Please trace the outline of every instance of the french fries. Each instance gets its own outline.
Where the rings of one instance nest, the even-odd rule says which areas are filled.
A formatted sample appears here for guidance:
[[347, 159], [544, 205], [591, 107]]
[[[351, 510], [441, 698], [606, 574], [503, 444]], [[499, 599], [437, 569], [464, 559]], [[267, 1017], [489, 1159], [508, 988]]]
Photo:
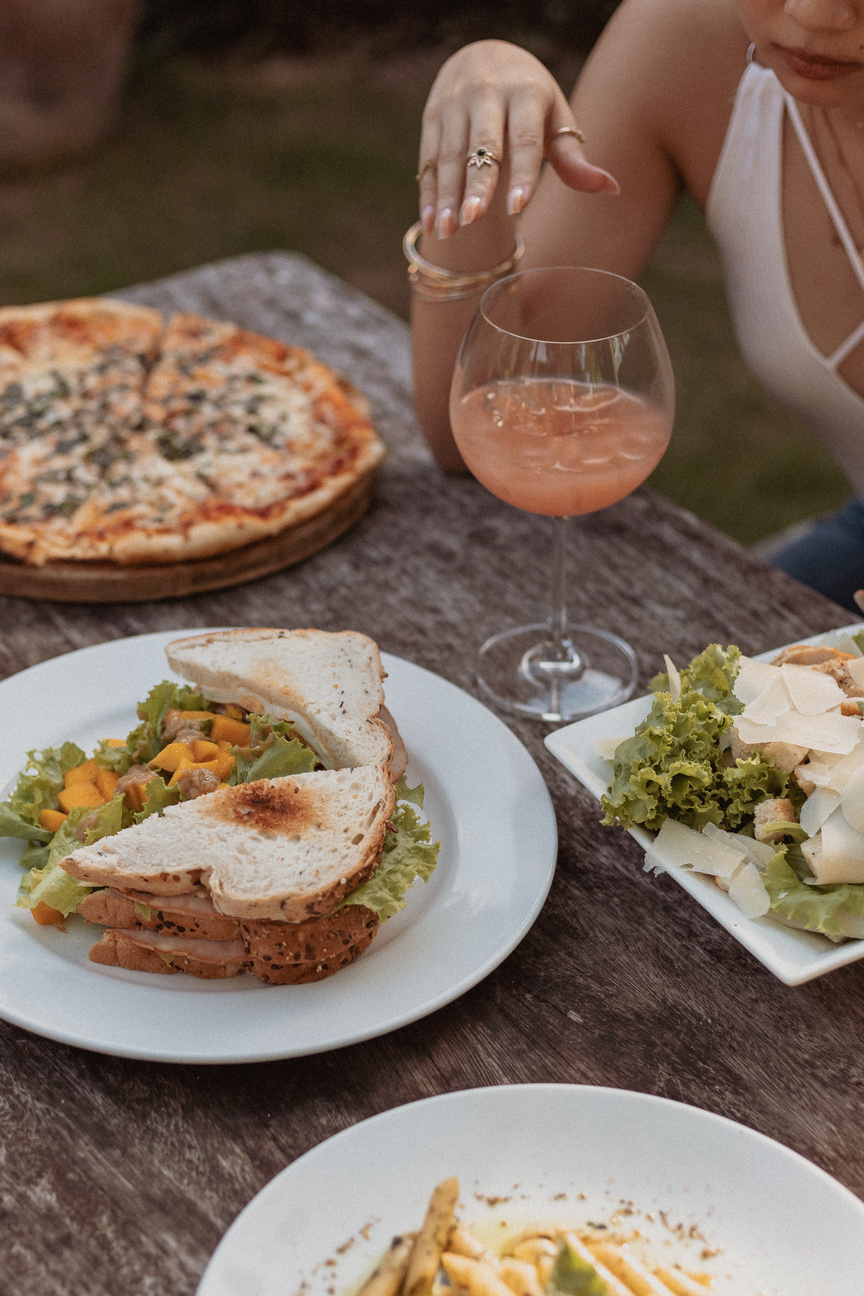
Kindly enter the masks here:
[[501, 1256], [496, 1256], [455, 1217], [460, 1186], [455, 1176], [438, 1185], [433, 1192], [420, 1233], [397, 1237], [357, 1296], [560, 1296], [577, 1289], [598, 1296], [696, 1296], [707, 1291], [702, 1282], [677, 1267], [652, 1267], [639, 1257], [625, 1240], [601, 1235], [594, 1229], [583, 1234], [559, 1229], [535, 1229], [512, 1240]]

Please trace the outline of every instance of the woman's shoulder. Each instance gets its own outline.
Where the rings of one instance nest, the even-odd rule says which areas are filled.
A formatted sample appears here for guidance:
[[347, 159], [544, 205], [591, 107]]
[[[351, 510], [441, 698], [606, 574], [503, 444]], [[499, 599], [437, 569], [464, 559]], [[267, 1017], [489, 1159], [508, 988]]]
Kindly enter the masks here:
[[665, 93], [672, 99], [690, 99], [695, 88], [708, 97], [728, 93], [729, 87], [736, 87], [744, 66], [748, 41], [734, 0], [623, 0], [610, 21], [598, 47], [607, 46], [631, 66], [637, 62], [648, 75], [642, 84]]
[[633, 118], [640, 120], [660, 147], [667, 153], [698, 201], [703, 202], [723, 143], [738, 83], [746, 66], [748, 39], [740, 20], [735, 0], [623, 0], [610, 22], [594, 54], [626, 84]]

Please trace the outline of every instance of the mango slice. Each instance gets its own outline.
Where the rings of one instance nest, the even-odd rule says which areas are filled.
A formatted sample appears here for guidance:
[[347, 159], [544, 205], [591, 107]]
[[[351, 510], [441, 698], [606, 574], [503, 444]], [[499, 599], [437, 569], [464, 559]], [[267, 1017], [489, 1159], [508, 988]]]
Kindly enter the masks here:
[[64, 773], [64, 787], [68, 788], [72, 785], [78, 783], [93, 783], [98, 769], [94, 759], [91, 758], [80, 765], [69, 770]]
[[106, 804], [106, 799], [93, 782], [74, 782], [59, 792], [57, 799], [62, 809], [68, 813], [75, 806], [98, 807]]
[[176, 771], [182, 761], [194, 762], [195, 758], [192, 747], [189, 743], [171, 742], [149, 762], [151, 768], [160, 768], [172, 772]]
[[61, 811], [50, 809], [42, 809], [39, 814], [40, 826], [52, 832], [56, 832], [65, 821], [68, 816]]
[[31, 909], [34, 920], [41, 925], [54, 925], [65, 931], [65, 918], [61, 911], [57, 910], [43, 902], [39, 902], [36, 906]]
[[227, 741], [230, 745], [241, 746], [248, 746], [250, 735], [251, 725], [226, 716], [219, 715], [214, 720], [210, 735], [213, 742]]
[[94, 781], [97, 788], [102, 794], [106, 801], [110, 800], [114, 796], [119, 778], [117, 774], [110, 770], [101, 767], [97, 769]]

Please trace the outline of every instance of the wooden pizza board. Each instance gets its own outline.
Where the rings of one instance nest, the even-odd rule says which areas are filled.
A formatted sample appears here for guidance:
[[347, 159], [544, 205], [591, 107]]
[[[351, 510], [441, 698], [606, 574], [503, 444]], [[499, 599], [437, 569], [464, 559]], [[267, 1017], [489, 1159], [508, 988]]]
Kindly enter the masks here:
[[60, 562], [34, 567], [0, 554], [0, 594], [36, 599], [69, 602], [138, 602], [175, 598], [245, 583], [298, 562], [334, 541], [360, 518], [369, 506], [374, 488], [375, 472], [373, 468], [333, 501], [324, 511], [275, 535], [221, 555], [183, 562], [148, 565], [121, 565], [108, 563]]

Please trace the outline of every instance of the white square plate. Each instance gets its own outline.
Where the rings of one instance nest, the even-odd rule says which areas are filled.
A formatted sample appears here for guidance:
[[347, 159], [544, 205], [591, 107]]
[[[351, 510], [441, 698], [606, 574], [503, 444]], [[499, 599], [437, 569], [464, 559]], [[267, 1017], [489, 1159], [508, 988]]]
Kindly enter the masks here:
[[[798, 985], [838, 968], [864, 958], [864, 940], [854, 940], [836, 946], [820, 935], [786, 927], [767, 917], [747, 919], [730, 898], [708, 876], [695, 873], [665, 861], [665, 870], [772, 973], [787, 985]], [[606, 790], [612, 777], [612, 762], [601, 757], [596, 748], [597, 739], [628, 738], [651, 708], [652, 696], [644, 696], [551, 733], [545, 739], [546, 747], [599, 799]], [[861, 623], [794, 642], [817, 644], [830, 643], [833, 637], [862, 629]], [[628, 831], [646, 851], [653, 844], [654, 834], [636, 826]], [[758, 655], [757, 660], [770, 661], [783, 649], [777, 648]]]

